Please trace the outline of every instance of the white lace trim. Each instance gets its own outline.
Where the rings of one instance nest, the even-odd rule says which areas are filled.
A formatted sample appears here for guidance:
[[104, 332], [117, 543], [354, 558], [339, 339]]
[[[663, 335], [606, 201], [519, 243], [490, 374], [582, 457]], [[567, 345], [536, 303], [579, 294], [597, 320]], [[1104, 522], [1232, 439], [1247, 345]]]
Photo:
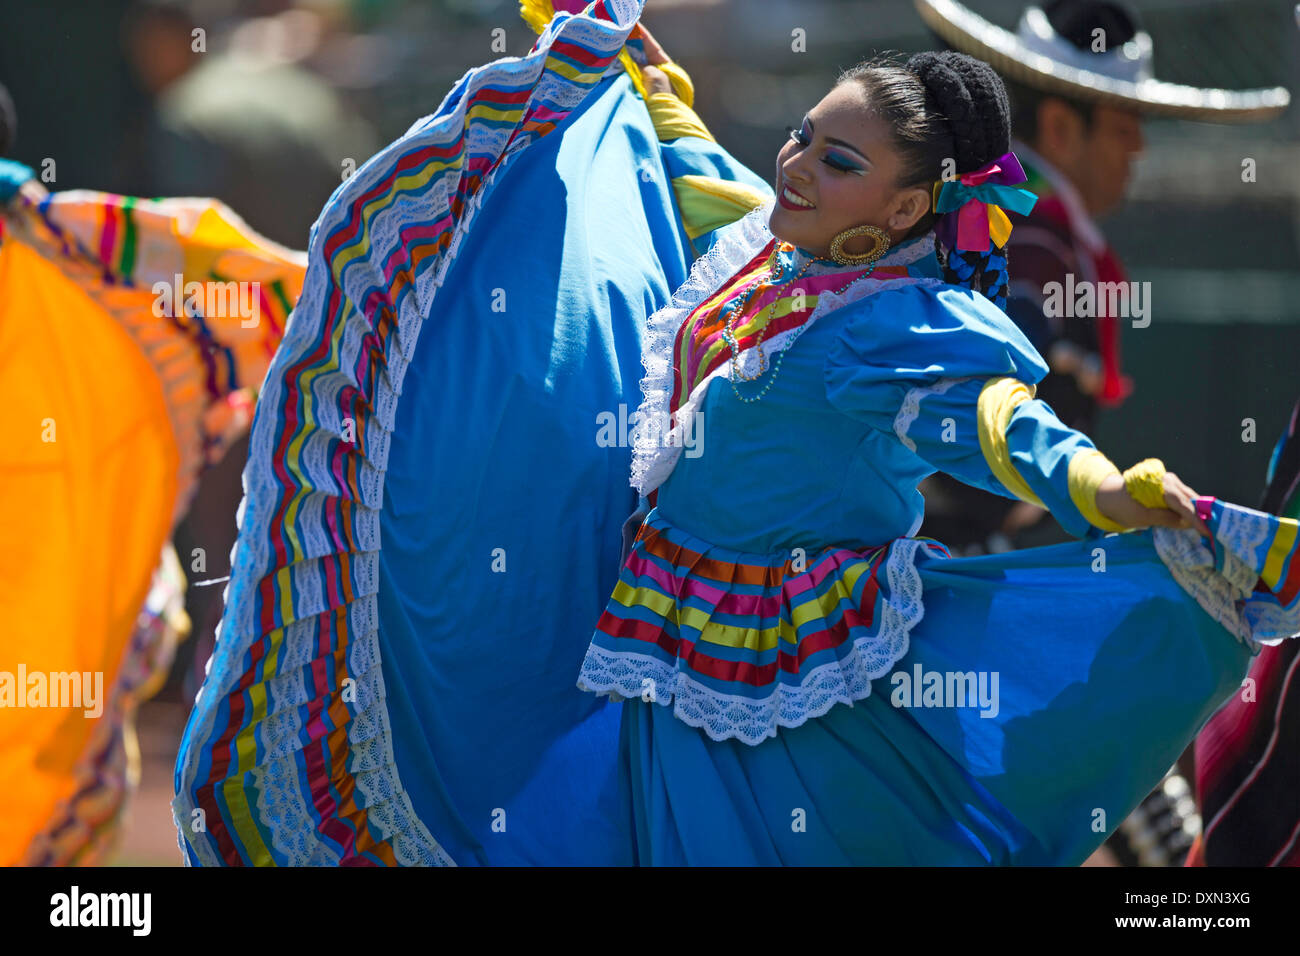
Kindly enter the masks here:
[[695, 261], [685, 282], [676, 290], [667, 304], [649, 317], [642, 357], [645, 374], [641, 382], [643, 400], [639, 408], [638, 422], [663, 422], [661, 429], [638, 429], [634, 443], [630, 482], [644, 495], [663, 482], [671, 468], [664, 469], [660, 453], [668, 439], [664, 434], [678, 431], [667, 427], [673, 382], [673, 346], [677, 331], [688, 314], [709, 294], [753, 257], [772, 238], [765, 225], [771, 207], [769, 203], [755, 209], [728, 228], [706, 253]]
[[[690, 313], [774, 239], [767, 225], [775, 200], [769, 199], [726, 230], [707, 253], [695, 261], [688, 277], [664, 307], [649, 316], [642, 358], [645, 374], [640, 384], [643, 396], [637, 420], [650, 426], [638, 429], [634, 442], [630, 484], [645, 496], [666, 481], [680, 457], [685, 438], [710, 383], [721, 375], [730, 375], [730, 363], [724, 363], [698, 383], [679, 409], [674, 422], [669, 414], [674, 383], [674, 344], [679, 330]], [[773, 357], [824, 316], [888, 287], [944, 285], [939, 278], [903, 278], [868, 278], [854, 283], [841, 293], [822, 292], [807, 322], [773, 337], [764, 345], [768, 355]], [[879, 266], [910, 265], [934, 253], [933, 232], [882, 257]], [[757, 355], [753, 349], [745, 349], [737, 359], [743, 375], [757, 373]]]
[[1153, 528], [1153, 539], [1160, 557], [1181, 587], [1198, 602], [1207, 613], [1247, 646], [1272, 645], [1300, 635], [1300, 607], [1283, 608], [1274, 600], [1251, 600], [1266, 554], [1264, 550], [1268, 540], [1271, 517], [1262, 512], [1225, 502], [1215, 536], [1220, 546], [1222, 568], [1216, 570], [1214, 552], [1194, 529]]
[[[392, 750], [378, 640], [378, 556], [384, 471], [402, 383], [431, 301], [493, 185], [529, 141], [522, 138], [506, 150], [512, 132], [478, 124], [473, 127], [480, 140], [473, 152], [495, 151], [501, 158], [469, 201], [441, 263], [417, 277], [412, 294], [403, 299], [384, 368], [377, 375], [366, 439], [370, 455], [360, 474], [360, 501], [354, 510], [359, 552], [352, 563], [358, 586], [347, 610], [352, 640], [347, 650], [349, 674], [358, 675], [358, 696], [348, 731], [359, 804], [366, 806], [369, 820], [391, 844], [399, 864], [455, 865], [418, 816], [399, 779]], [[189, 745], [172, 807], [183, 851], [186, 843], [203, 866], [223, 864], [209, 840], [184, 840], [194, 804], [189, 795], [197, 776], [199, 758], [212, 738], [220, 703], [239, 679], [242, 657], [260, 634], [253, 599], [257, 581], [277, 567], [267, 534], [244, 533], [271, 525], [281, 487], [270, 465], [278, 437], [275, 416], [260, 412], [284, 404], [284, 371], [319, 346], [320, 324], [332, 287], [327, 270], [319, 269], [309, 276], [264, 383], [251, 435], [238, 521], [240, 533], [232, 553], [231, 584], [225, 590], [226, 610], [191, 720]], [[338, 362], [329, 374], [310, 381], [317, 426], [303, 442], [301, 456], [310, 491], [301, 498], [297, 526], [305, 556], [286, 569], [293, 583], [295, 620], [285, 627], [282, 668], [314, 658], [315, 616], [329, 611], [315, 559], [336, 550], [321, 514], [328, 496], [341, 494], [331, 470], [329, 440], [344, 435], [343, 414], [333, 396], [343, 385], [357, 386], [352, 374], [372, 327], [353, 307], [342, 321]], [[267, 721], [266, 738], [279, 749], [254, 770], [260, 792], [257, 807], [287, 865], [333, 864], [338, 853], [318, 835], [304, 801], [293, 756], [301, 721], [292, 707]], [[492, 66], [509, 62], [511, 82], [533, 81], [532, 98], [573, 110], [592, 90], [545, 70], [549, 48], [561, 33], [605, 49], [619, 33], [618, 47], [639, 16], [642, 0], [607, 0], [612, 23], [581, 16], [556, 17], [527, 58], [507, 58], [469, 72], [470, 82], [442, 127], [456, 131], [467, 129], [465, 112], [472, 90], [501, 76]], [[401, 245], [400, 226], [411, 218], [435, 220], [440, 196], [407, 196], [378, 213], [369, 224], [371, 256], [351, 262], [340, 280], [341, 289], [387, 287], [376, 267]], [[386, 177], [391, 164], [375, 159], [360, 168], [346, 187], [352, 195], [360, 195]], [[312, 233], [315, 245], [349, 216], [350, 206], [337, 202], [328, 207]], [[302, 673], [282, 672], [274, 690], [286, 703], [306, 697]], [[425, 119], [389, 149], [408, 151], [415, 136], [440, 141]], [[520, 72], [516, 64], [529, 61], [536, 72]]]
[[1225, 502], [1216, 535], [1223, 548], [1223, 569], [1220, 573], [1229, 578], [1245, 595], [1240, 611], [1253, 643], [1263, 645], [1274, 645], [1296, 636], [1300, 629], [1300, 607], [1283, 608], [1273, 599], [1252, 599], [1256, 582], [1267, 560], [1267, 548], [1273, 516], [1257, 510]]
[[1240, 611], [1239, 602], [1249, 593], [1215, 570], [1213, 554], [1195, 529], [1178, 529], [1154, 527], [1152, 531], [1157, 553], [1179, 585], [1200, 604], [1202, 608], [1240, 641], [1250, 641], [1250, 629]]
[[777, 735], [778, 727], [793, 728], [827, 713], [836, 703], [850, 704], [871, 695], [871, 681], [887, 674], [909, 651], [910, 632], [923, 617], [922, 582], [916, 566], [916, 550], [924, 544], [915, 538], [896, 539], [884, 562], [889, 589], [878, 632], [855, 640], [844, 660], [828, 662], [802, 675], [799, 685], [773, 684], [769, 696], [759, 699], [719, 693], [694, 680], [689, 673], [648, 655], [611, 652], [593, 645], [589, 648], [578, 681], [578, 688], [617, 700], [642, 697], [648, 685], [654, 688], [654, 702], [664, 706], [672, 704], [674, 716], [690, 726], [702, 729], [714, 741], [737, 739], [751, 746]]

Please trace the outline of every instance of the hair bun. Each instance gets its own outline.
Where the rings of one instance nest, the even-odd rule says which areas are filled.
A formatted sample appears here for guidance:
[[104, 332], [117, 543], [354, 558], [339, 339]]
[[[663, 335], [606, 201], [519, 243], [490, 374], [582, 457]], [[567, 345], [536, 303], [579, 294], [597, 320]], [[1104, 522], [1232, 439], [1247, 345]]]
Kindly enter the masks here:
[[1010, 149], [1010, 106], [1004, 83], [991, 67], [978, 59], [954, 51], [918, 53], [909, 59], [904, 67], [916, 76], [933, 98], [939, 110], [947, 119], [954, 137], [956, 170], [958, 174], [972, 171], [996, 159]]

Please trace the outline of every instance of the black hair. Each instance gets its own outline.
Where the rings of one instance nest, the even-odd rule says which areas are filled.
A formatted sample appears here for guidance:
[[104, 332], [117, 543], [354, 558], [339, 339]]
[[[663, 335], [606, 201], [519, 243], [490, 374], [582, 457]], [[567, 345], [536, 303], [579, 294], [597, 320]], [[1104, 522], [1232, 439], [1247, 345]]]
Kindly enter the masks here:
[[[868, 109], [888, 125], [893, 145], [901, 160], [897, 188], [922, 187], [928, 190], [946, 171], [958, 175], [974, 171], [1006, 153], [1010, 147], [1010, 106], [1003, 80], [985, 63], [962, 53], [950, 52], [917, 54], [901, 65], [884, 57], [865, 61], [843, 72], [836, 83], [857, 82], [866, 91]], [[1005, 253], [990, 242], [989, 250], [965, 252], [939, 250], [946, 280], [979, 291], [1000, 307], [1005, 305], [1008, 279]], [[923, 234], [935, 225], [935, 214], [928, 210], [907, 235], [908, 240]]]

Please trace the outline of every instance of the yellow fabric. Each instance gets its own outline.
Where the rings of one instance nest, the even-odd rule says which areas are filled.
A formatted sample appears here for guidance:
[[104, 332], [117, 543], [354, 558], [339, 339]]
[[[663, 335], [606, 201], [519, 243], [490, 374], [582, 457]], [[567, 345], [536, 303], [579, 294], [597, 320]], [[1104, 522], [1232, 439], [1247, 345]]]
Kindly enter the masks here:
[[1279, 526], [1275, 540], [1268, 553], [1265, 566], [1260, 576], [1270, 590], [1277, 590], [1281, 582], [1283, 573], [1300, 529], [1300, 522], [1294, 519], [1278, 517]]
[[549, 0], [520, 0], [520, 14], [531, 29], [540, 36], [543, 32], [555, 13], [553, 5]]
[[[160, 377], [134, 340], [109, 313], [45, 258], [11, 236], [0, 245], [0, 374], [9, 408], [9, 439], [0, 444], [0, 498], [6, 510], [0, 525], [0, 670], [15, 675], [21, 662], [28, 672], [101, 672], [107, 697], [169, 534], [178, 485], [179, 455]], [[4, 813], [0, 813], [0, 864], [15, 863], [59, 802], [69, 797], [77, 782], [75, 769], [97, 723], [77, 708], [0, 708], [0, 779], [5, 781]]]
[[1122, 532], [1128, 529], [1102, 514], [1096, 506], [1097, 492], [1105, 478], [1119, 473], [1119, 468], [1097, 449], [1081, 449], [1070, 459], [1068, 474], [1068, 483], [1071, 499], [1080, 512], [1090, 524], [1104, 531]]
[[[296, 298], [305, 275], [306, 259], [301, 253], [285, 249], [254, 233], [245, 223], [221, 203], [209, 201], [202, 209], [192, 230], [187, 228], [192, 211], [202, 200], [172, 200], [156, 204], [158, 218], [171, 217], [170, 232], [178, 240], [175, 246], [183, 251], [183, 274], [187, 280], [204, 281], [208, 276], [221, 275], [225, 281], [270, 283], [277, 280], [285, 281], [289, 294]], [[208, 321], [220, 322], [225, 330], [238, 326], [238, 318], [208, 316]], [[137, 219], [145, 219], [149, 214], [148, 208], [136, 213]]]
[[645, 102], [660, 141], [665, 142], [687, 136], [691, 136], [717, 142], [713, 136], [696, 113], [673, 93], [650, 93]]
[[766, 202], [767, 197], [759, 191], [742, 183], [706, 176], [690, 174], [674, 178], [672, 183], [684, 226], [689, 238], [693, 240], [702, 235], [732, 223]]
[[997, 247], [1001, 248], [1006, 245], [1012, 230], [1012, 225], [1008, 217], [1002, 208], [996, 205], [987, 205], [990, 235]]
[[[987, 212], [988, 225], [990, 237], [999, 249], [1005, 246], [1012, 231], [1012, 225], [1010, 219], [1002, 208], [994, 204], [985, 204]], [[941, 179], [934, 182], [932, 186], [932, 200], [931, 211], [936, 211], [939, 197], [946, 180]]]
[[1162, 461], [1155, 458], [1148, 458], [1134, 465], [1123, 472], [1126, 489], [1133, 498], [1145, 507], [1169, 510], [1164, 498], [1163, 484], [1166, 470]]
[[688, 107], [694, 107], [694, 89], [693, 82], [686, 71], [676, 62], [671, 61], [656, 66], [667, 75], [677, 97]]
[[[276, 245], [255, 232], [224, 204], [206, 199], [170, 199], [136, 202], [131, 214], [137, 240], [131, 275], [106, 277], [99, 260], [66, 251], [63, 234], [75, 236], [83, 249], [98, 249], [105, 219], [121, 202], [105, 194], [79, 191], [24, 197], [7, 208], [6, 224], [11, 236], [56, 265], [65, 279], [83, 290], [126, 331], [144, 353], [162, 383], [181, 457], [180, 484], [173, 517], [178, 520], [187, 507], [208, 454], [218, 454], [228, 438], [221, 430], [231, 417], [222, 406], [227, 392], [261, 382], [285, 328], [288, 309], [301, 293], [306, 264], [305, 254]], [[176, 324], [154, 314], [159, 297], [153, 287], [159, 281], [172, 291], [179, 273], [183, 289], [188, 282], [260, 282], [262, 295], [250, 298], [258, 307], [258, 320], [250, 324], [223, 296], [217, 309], [203, 317], [203, 327], [233, 361], [234, 381], [224, 373], [216, 383], [216, 395], [209, 388], [209, 371], [199, 344]], [[60, 232], [51, 232], [45, 219], [56, 223]]]
[[1034, 398], [1037, 388], [1012, 377], [997, 377], [989, 380], [982, 389], [977, 404], [978, 435], [981, 451], [994, 476], [1019, 499], [1043, 507], [1043, 503], [1019, 474], [1011, 459], [1005, 436], [1009, 422], [1017, 406]]
[[[981, 391], [977, 411], [980, 447], [993, 474], [1018, 498], [1042, 507], [1043, 503], [1030, 488], [1016, 469], [1010, 455], [1006, 440], [1006, 430], [1017, 406], [1034, 397], [1037, 388], [1010, 377], [1000, 377], [989, 380]], [[1103, 480], [1110, 475], [1119, 473], [1118, 468], [1097, 449], [1081, 449], [1069, 461], [1067, 481], [1072, 502], [1089, 523], [1105, 531], [1123, 531], [1128, 530], [1101, 513], [1096, 504], [1096, 494]]]

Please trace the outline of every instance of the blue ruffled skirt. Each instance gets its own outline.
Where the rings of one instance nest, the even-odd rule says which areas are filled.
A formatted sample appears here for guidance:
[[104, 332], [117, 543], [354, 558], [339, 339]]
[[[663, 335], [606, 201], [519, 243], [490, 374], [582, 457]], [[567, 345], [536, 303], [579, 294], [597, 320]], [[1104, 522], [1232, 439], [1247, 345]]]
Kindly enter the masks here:
[[918, 548], [917, 565], [924, 587], [924, 615], [911, 632], [909, 651], [867, 697], [753, 746], [735, 740], [717, 741], [673, 716], [671, 708], [635, 699], [624, 702], [619, 766], [635, 821], [637, 863], [661, 865], [842, 864], [892, 865], [1079, 864], [1147, 794], [1214, 710], [1239, 686], [1251, 653], [1174, 580], [1146, 531], [1004, 554], [952, 559]]

